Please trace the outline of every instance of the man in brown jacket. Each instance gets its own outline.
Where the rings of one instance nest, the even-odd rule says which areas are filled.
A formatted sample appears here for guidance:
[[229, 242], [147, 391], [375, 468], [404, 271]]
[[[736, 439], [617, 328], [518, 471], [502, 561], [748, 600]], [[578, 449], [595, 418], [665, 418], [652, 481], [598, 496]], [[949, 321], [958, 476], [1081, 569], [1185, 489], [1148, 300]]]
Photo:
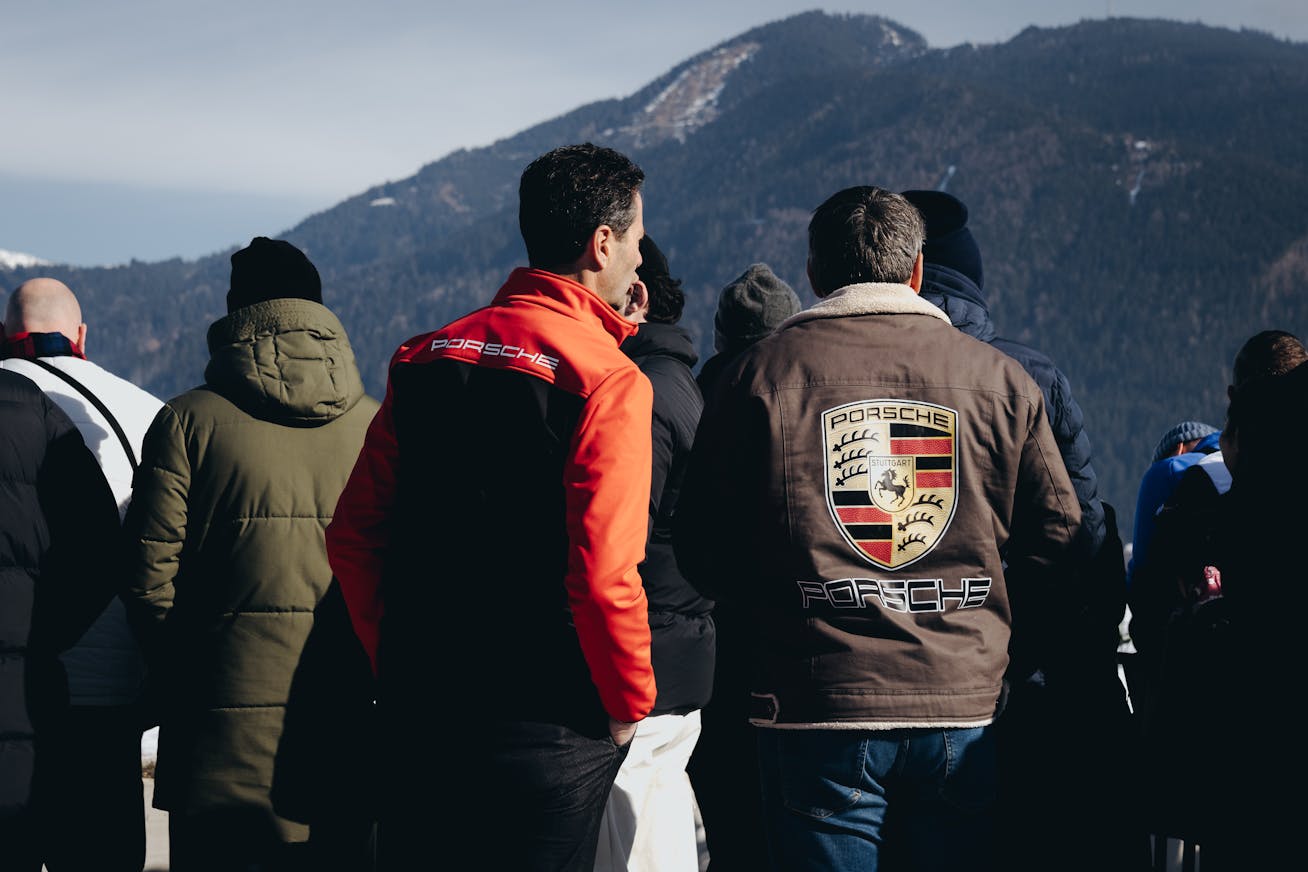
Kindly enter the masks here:
[[[1079, 507], [1046, 419], [1041, 391], [1013, 359], [956, 331], [939, 309], [919, 299], [924, 228], [916, 210], [900, 196], [871, 186], [840, 191], [816, 210], [810, 224], [809, 277], [820, 302], [788, 320], [734, 363], [700, 426], [676, 519], [677, 558], [688, 579], [708, 596], [736, 602], [748, 611], [754, 632], [753, 723], [758, 727], [767, 838], [774, 868], [792, 870], [876, 869], [880, 860], [923, 870], [988, 867], [996, 776], [993, 729], [1012, 637], [1035, 634], [1048, 566], [1069, 543], [1080, 522]], [[1025, 588], [1011, 591], [1004, 575], [1020, 568]]]

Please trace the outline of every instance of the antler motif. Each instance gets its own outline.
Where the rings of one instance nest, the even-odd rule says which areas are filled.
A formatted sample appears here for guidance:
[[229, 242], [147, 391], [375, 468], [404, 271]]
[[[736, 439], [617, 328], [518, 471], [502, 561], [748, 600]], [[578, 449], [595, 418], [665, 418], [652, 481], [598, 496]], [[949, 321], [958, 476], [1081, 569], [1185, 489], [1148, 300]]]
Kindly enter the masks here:
[[840, 453], [846, 446], [862, 440], [866, 440], [874, 442], [879, 441], [879, 434], [869, 429], [859, 431], [851, 431], [843, 435], [837, 445], [833, 446], [832, 453]]
[[943, 510], [944, 498], [937, 495], [920, 494], [912, 506], [925, 505], [930, 505]]
[[911, 544], [917, 544], [926, 545], [926, 539], [923, 534], [914, 534], [904, 539], [898, 546], [899, 551], [905, 551]]
[[904, 521], [897, 524], [897, 529], [902, 532], [907, 530], [908, 526], [917, 523], [926, 523], [934, 527], [934, 520], [925, 512], [921, 512], [914, 515], [909, 516]]
[[856, 477], [867, 473], [867, 467], [864, 465], [860, 465], [849, 470], [843, 470], [835, 483], [836, 486], [841, 486], [850, 480]]
[[865, 458], [869, 455], [868, 450], [860, 448], [853, 451], [843, 453], [840, 459], [833, 464], [833, 468], [837, 469], [841, 469], [848, 463]]

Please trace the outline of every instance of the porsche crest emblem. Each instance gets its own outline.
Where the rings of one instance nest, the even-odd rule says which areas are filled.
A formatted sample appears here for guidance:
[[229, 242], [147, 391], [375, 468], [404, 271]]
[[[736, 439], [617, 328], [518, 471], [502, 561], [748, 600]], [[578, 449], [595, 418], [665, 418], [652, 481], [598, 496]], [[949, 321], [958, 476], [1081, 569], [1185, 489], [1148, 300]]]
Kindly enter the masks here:
[[951, 522], [956, 505], [957, 447], [957, 411], [921, 401], [887, 400], [855, 401], [824, 411], [822, 417], [827, 504], [843, 537], [862, 558], [883, 569], [895, 570], [916, 562], [936, 547]]

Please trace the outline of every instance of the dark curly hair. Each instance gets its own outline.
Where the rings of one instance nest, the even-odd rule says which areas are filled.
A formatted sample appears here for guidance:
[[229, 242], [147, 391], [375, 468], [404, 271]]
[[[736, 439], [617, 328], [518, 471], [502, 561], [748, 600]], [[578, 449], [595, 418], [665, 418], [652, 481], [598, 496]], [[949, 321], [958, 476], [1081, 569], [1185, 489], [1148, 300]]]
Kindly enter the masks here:
[[581, 256], [590, 237], [599, 226], [608, 225], [621, 238], [635, 220], [635, 198], [644, 179], [644, 172], [624, 155], [611, 149], [584, 143], [557, 148], [537, 158], [522, 173], [519, 190], [519, 222], [530, 266], [542, 269], [561, 268], [575, 263]]
[[650, 236], [646, 235], [641, 240], [639, 245], [642, 263], [637, 272], [638, 277], [646, 286], [649, 296], [649, 308], [645, 318], [655, 323], [676, 324], [680, 319], [684, 308], [685, 298], [681, 280], [671, 276], [666, 258]]

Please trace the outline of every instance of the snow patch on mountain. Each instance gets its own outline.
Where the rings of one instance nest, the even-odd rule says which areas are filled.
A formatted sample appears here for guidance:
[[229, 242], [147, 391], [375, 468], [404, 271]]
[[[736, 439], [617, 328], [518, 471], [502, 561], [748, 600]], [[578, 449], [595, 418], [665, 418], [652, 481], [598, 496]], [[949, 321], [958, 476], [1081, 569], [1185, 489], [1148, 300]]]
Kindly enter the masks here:
[[11, 269], [25, 268], [48, 265], [50, 262], [36, 257], [32, 255], [0, 249], [0, 268]]
[[641, 109], [631, 123], [620, 129], [620, 133], [631, 137], [635, 146], [644, 147], [669, 139], [685, 142], [687, 135], [713, 121], [718, 115], [718, 100], [731, 73], [760, 49], [759, 43], [744, 42], [718, 48], [696, 64], [687, 67], [666, 87]]

